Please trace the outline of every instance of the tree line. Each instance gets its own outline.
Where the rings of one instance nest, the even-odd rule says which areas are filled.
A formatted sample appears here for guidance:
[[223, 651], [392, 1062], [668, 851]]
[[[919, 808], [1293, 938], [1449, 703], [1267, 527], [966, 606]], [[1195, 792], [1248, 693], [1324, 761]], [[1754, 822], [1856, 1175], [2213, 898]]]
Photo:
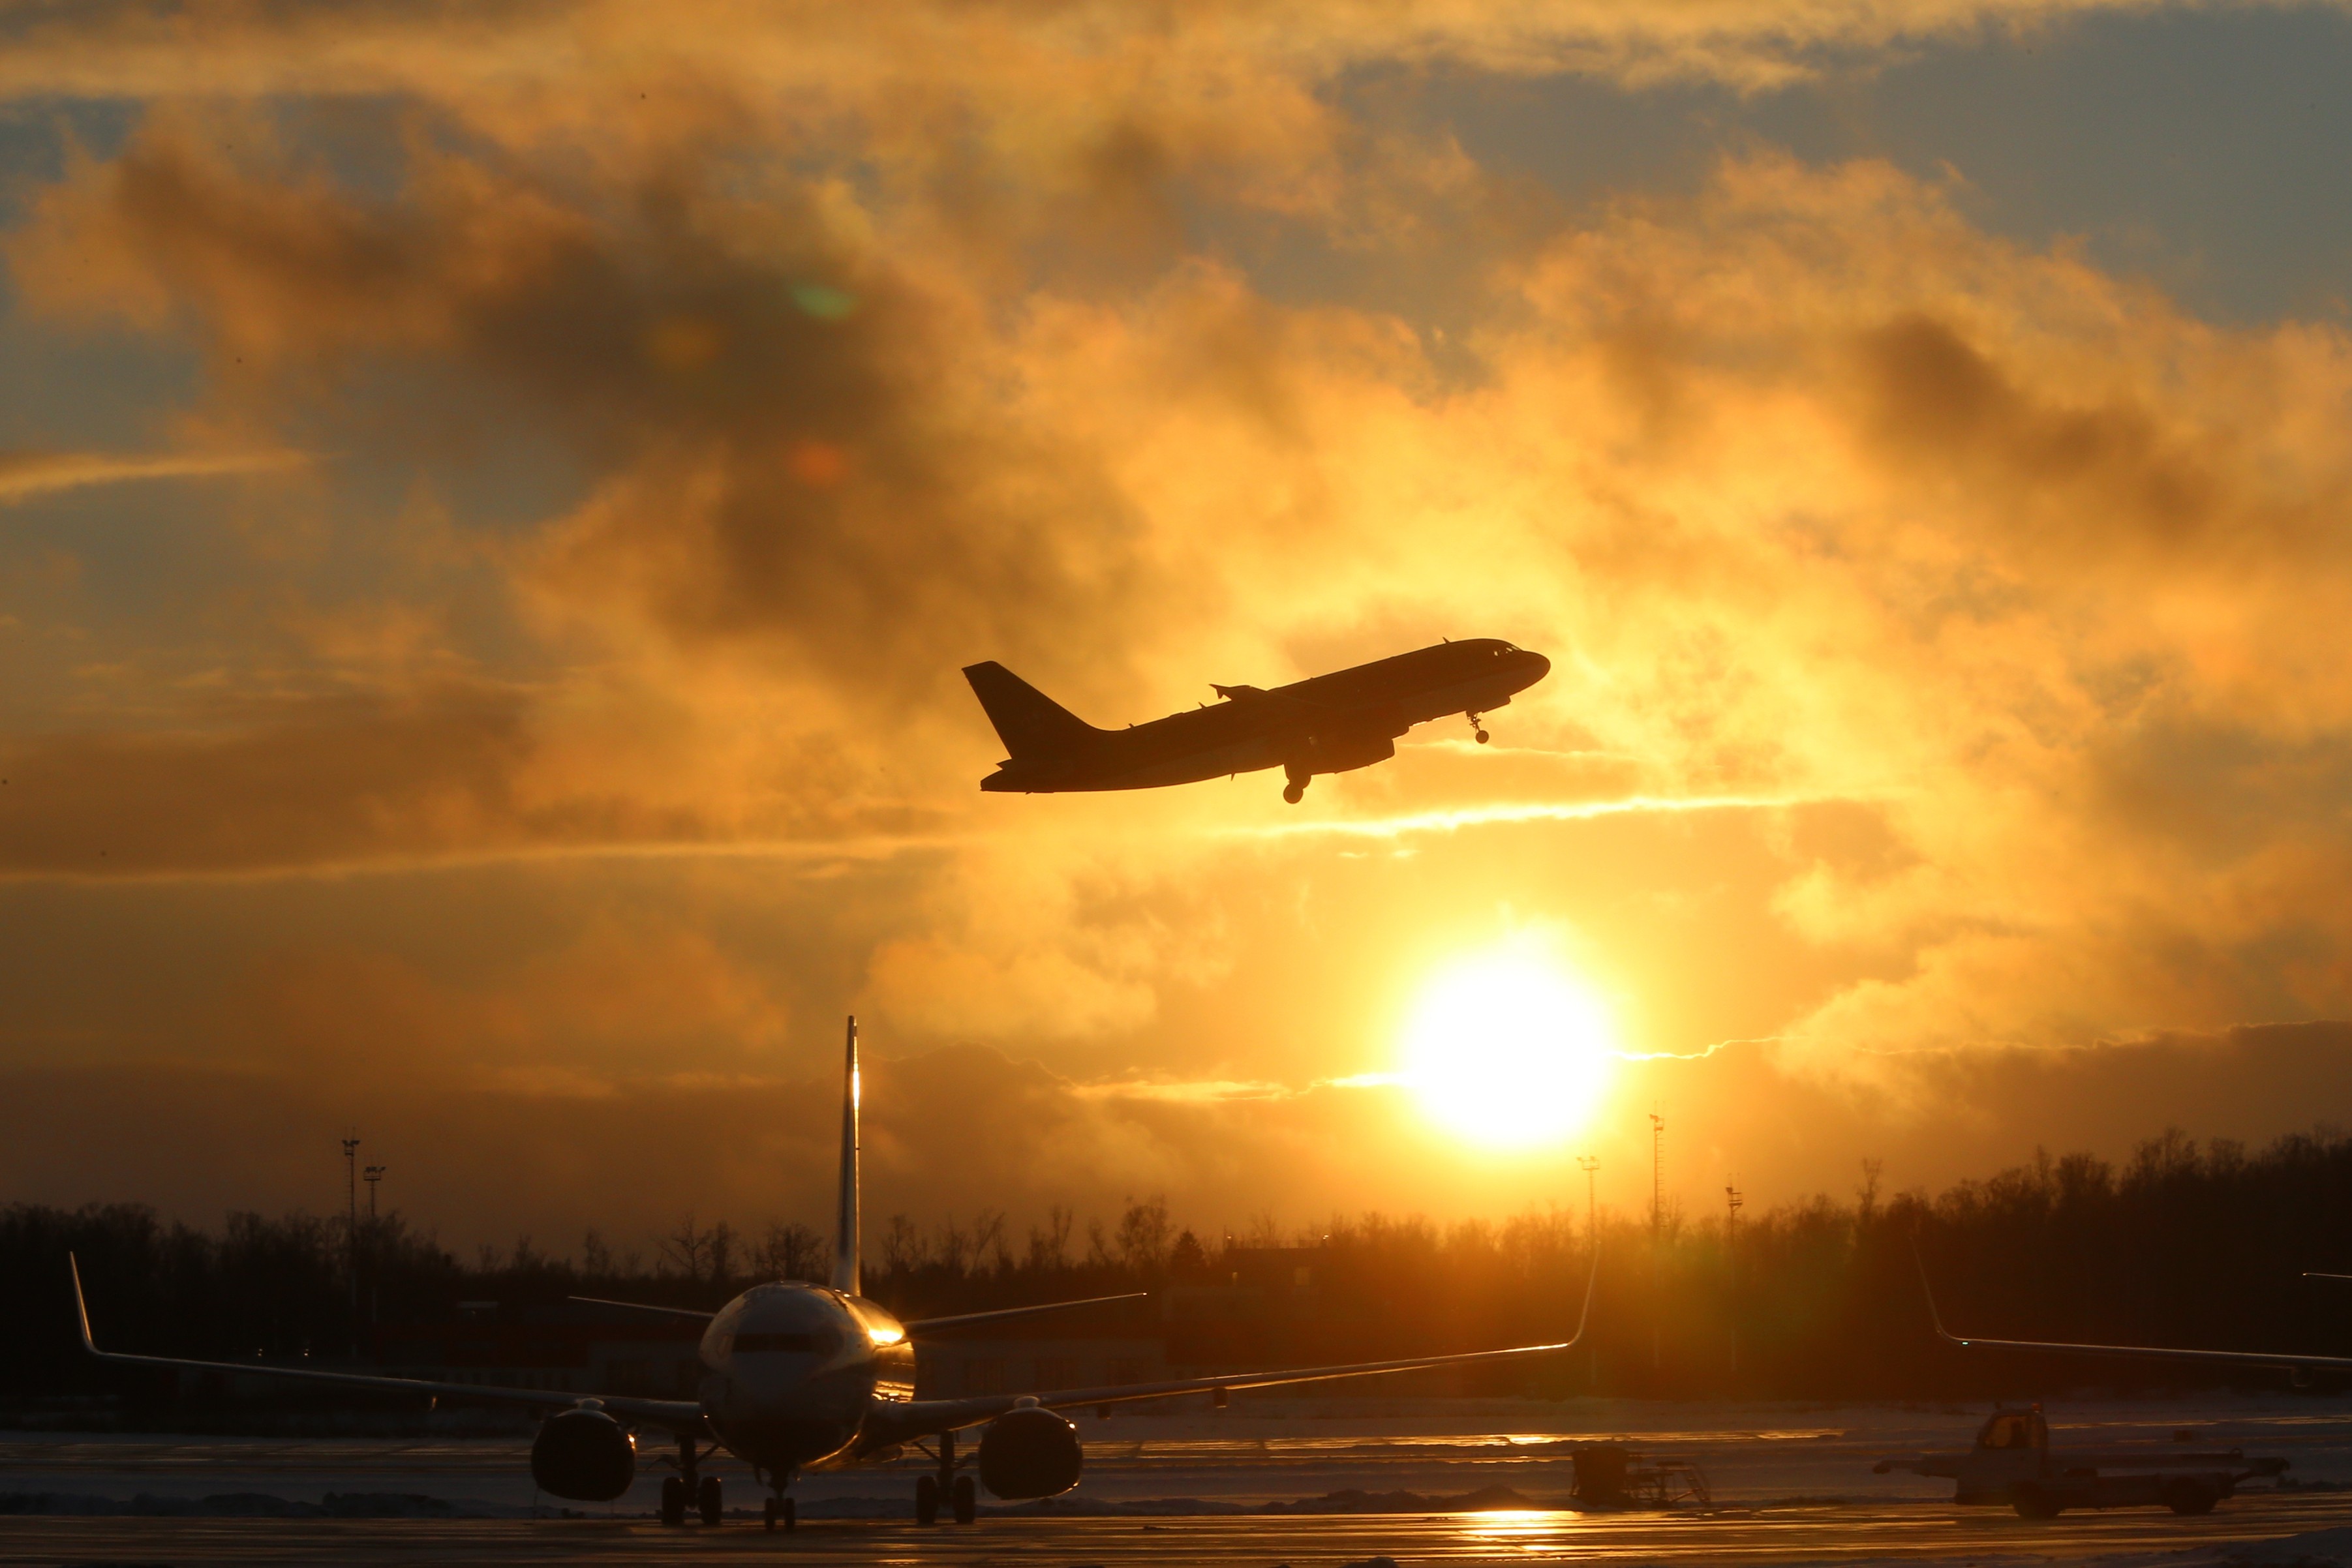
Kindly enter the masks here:
[[[1939, 1192], [1882, 1193], [1875, 1162], [1864, 1162], [1853, 1192], [1738, 1214], [1600, 1214], [1598, 1284], [1588, 1345], [1514, 1385], [1541, 1395], [1839, 1398], [1945, 1397], [2210, 1383], [2227, 1375], [2193, 1368], [1958, 1353], [1934, 1340], [1920, 1284], [1923, 1261], [1948, 1325], [1987, 1336], [2331, 1352], [2352, 1348], [2352, 1287], [2300, 1280], [2304, 1270], [2352, 1270], [2352, 1136], [2326, 1128], [2259, 1149], [2165, 1132], [2119, 1164], [2082, 1154], [2048, 1157]], [[188, 1226], [131, 1204], [63, 1209], [21, 1203], [0, 1209], [0, 1396], [19, 1399], [85, 1395], [124, 1385], [77, 1354], [65, 1255], [75, 1252], [110, 1347], [217, 1359], [363, 1354], [370, 1324], [443, 1321], [463, 1301], [550, 1303], [574, 1293], [710, 1308], [759, 1279], [824, 1279], [829, 1239], [795, 1222], [746, 1228], [685, 1216], [665, 1234], [619, 1248], [595, 1230], [562, 1254], [523, 1239], [462, 1259], [396, 1212], [373, 1220], [233, 1213], [217, 1231]], [[1262, 1218], [1244, 1236], [1203, 1235], [1175, 1222], [1162, 1198], [1142, 1197], [1099, 1219], [1061, 1207], [1017, 1230], [995, 1210], [925, 1224], [894, 1214], [868, 1233], [866, 1292], [909, 1317], [1147, 1290], [1176, 1356], [1188, 1301], [1276, 1294], [1278, 1309], [1223, 1312], [1201, 1354], [1268, 1360], [1365, 1358], [1557, 1340], [1572, 1328], [1596, 1240], [1580, 1207], [1545, 1207], [1492, 1221], [1359, 1214], [1287, 1228]]]

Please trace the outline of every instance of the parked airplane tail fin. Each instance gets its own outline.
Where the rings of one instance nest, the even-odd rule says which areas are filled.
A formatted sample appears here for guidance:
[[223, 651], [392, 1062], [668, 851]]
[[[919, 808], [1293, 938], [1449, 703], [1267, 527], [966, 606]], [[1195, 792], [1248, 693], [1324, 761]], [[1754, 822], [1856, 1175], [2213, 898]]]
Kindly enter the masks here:
[[859, 1185], [859, 1114], [861, 1090], [856, 1018], [852, 1014], [846, 1023], [845, 1071], [834, 1266], [830, 1283], [834, 1289], [851, 1295], [861, 1295]]
[[989, 661], [968, 666], [962, 671], [1013, 759], [1067, 753], [1099, 732], [996, 662]]

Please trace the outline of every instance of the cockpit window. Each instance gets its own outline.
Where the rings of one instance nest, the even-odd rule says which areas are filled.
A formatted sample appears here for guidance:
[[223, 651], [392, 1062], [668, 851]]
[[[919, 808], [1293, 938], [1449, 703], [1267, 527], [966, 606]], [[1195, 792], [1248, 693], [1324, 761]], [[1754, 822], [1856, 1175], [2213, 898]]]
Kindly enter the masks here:
[[737, 1353], [794, 1353], [829, 1354], [835, 1348], [836, 1339], [833, 1333], [822, 1330], [814, 1332], [751, 1332], [737, 1333], [732, 1346]]

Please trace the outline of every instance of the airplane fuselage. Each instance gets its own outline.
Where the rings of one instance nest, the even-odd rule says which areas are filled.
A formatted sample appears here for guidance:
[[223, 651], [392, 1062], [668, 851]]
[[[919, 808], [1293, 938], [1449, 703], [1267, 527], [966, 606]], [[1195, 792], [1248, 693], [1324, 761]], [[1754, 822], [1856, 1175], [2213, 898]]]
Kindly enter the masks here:
[[1295, 779], [1349, 770], [1392, 757], [1395, 739], [1423, 722], [1458, 714], [1476, 715], [1507, 706], [1514, 694], [1541, 679], [1550, 667], [1544, 657], [1494, 639], [1448, 643], [1265, 690], [1229, 687], [1220, 702], [1118, 730], [1095, 730], [1055, 754], [1011, 758], [981, 784], [984, 791], [1036, 793], [1135, 789], [1181, 784], [1276, 768], [1286, 768]]
[[731, 1453], [772, 1474], [785, 1475], [821, 1462], [856, 1456], [875, 1407], [913, 1398], [915, 1354], [903, 1327], [891, 1313], [870, 1301], [816, 1285], [780, 1282], [757, 1286], [737, 1297], [715, 1315], [701, 1339], [698, 1354], [705, 1372], [698, 1393], [710, 1427]]

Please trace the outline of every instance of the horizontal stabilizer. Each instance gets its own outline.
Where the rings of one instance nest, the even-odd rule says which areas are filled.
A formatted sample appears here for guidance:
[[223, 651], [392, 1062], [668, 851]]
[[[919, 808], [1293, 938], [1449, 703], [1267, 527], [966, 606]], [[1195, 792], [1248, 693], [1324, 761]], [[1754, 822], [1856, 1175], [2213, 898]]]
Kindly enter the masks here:
[[698, 1321], [707, 1322], [716, 1315], [711, 1312], [669, 1306], [572, 1295], [565, 1299], [577, 1303], [633, 1311], [657, 1315]]
[[1005, 1321], [1113, 1302], [1143, 1299], [1149, 1293], [1139, 1291], [1097, 1298], [1084, 1299], [905, 1322], [902, 1326], [911, 1337], [931, 1332]]

